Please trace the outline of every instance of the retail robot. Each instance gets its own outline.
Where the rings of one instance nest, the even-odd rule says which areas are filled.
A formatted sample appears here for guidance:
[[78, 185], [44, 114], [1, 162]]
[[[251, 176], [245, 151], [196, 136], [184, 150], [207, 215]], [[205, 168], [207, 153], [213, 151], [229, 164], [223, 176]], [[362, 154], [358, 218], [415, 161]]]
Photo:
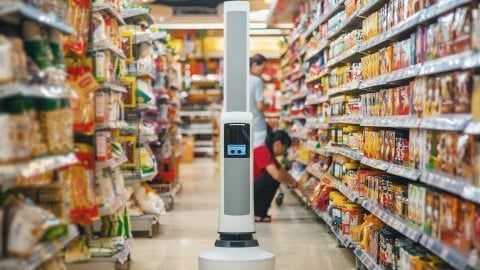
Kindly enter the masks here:
[[220, 152], [221, 178], [219, 224], [219, 237], [216, 241], [213, 249], [199, 255], [199, 270], [273, 270], [275, 258], [273, 254], [261, 249], [255, 236], [253, 202], [253, 186], [252, 115], [249, 111], [248, 87], [249, 69], [249, 1], [226, 1], [224, 5], [224, 38], [225, 42], [224, 63], [224, 108], [220, 116], [221, 147]]

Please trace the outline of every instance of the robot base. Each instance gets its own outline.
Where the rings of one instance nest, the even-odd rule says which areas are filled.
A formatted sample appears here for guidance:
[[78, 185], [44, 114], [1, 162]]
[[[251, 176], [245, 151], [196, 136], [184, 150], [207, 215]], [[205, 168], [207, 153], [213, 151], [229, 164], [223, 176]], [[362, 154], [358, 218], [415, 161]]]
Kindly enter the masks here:
[[263, 250], [258, 247], [227, 248], [223, 247], [214, 247], [213, 249], [200, 255], [199, 258], [199, 270], [274, 270], [275, 258], [273, 254]]

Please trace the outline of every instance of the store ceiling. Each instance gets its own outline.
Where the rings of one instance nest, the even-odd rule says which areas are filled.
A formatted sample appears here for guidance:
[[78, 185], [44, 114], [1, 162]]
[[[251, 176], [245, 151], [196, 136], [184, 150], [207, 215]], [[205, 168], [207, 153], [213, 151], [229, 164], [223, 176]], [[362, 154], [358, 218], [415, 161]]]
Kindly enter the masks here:
[[[154, 0], [150, 5], [152, 9], [152, 13], [158, 23], [166, 29], [218, 29], [222, 27], [223, 19], [223, 6], [224, 0]], [[268, 22], [275, 22], [269, 24], [270, 27], [277, 28], [291, 28], [291, 18], [287, 17], [278, 16], [276, 9], [271, 9], [279, 2], [283, 0], [250, 0], [250, 22], [258, 24], [251, 28], [265, 28]], [[275, 11], [276, 16], [275, 20], [270, 19], [271, 10]], [[263, 24], [263, 26], [258, 26], [259, 24]], [[303, 1], [301, 0], [293, 0], [296, 1]], [[274, 4], [272, 7], [270, 3]]]
[[202, 7], [214, 8], [218, 6], [219, 4], [224, 2], [224, 0], [157, 0], [155, 4], [159, 4], [177, 7], [183, 7], [187, 6], [191, 7], [195, 6]]

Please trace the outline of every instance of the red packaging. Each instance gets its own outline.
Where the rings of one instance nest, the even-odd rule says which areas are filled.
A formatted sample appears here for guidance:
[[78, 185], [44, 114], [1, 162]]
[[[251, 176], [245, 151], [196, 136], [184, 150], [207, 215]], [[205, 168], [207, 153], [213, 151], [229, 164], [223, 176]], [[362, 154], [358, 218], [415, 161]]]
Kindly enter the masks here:
[[397, 115], [410, 115], [410, 111], [411, 93], [410, 89], [411, 91], [410, 85], [405, 85], [407, 86], [402, 86], [398, 88], [397, 92], [398, 104], [397, 111]]

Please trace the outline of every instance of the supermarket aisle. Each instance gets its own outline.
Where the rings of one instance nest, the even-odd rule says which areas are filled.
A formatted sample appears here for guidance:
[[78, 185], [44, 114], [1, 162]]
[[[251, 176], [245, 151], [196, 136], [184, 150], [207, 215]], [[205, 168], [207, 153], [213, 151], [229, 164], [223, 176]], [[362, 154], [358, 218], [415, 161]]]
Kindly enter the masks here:
[[[202, 252], [211, 248], [216, 237], [217, 223], [217, 192], [218, 188], [214, 161], [210, 159], [198, 159], [192, 164], [182, 165], [181, 175], [185, 187], [176, 199], [174, 210], [162, 218], [161, 222], [160, 231], [153, 239], [143, 238], [137, 238], [133, 254], [132, 270], [190, 270], [197, 269], [197, 255]], [[326, 226], [318, 222], [310, 212], [302, 207], [294, 196], [286, 191], [286, 200], [283, 207], [274, 209], [271, 213], [275, 219], [272, 224], [257, 224], [257, 235], [263, 248], [275, 253], [277, 258], [277, 265], [276, 270], [311, 269], [317, 268], [342, 270], [354, 268], [354, 262], [351, 251], [336, 247], [336, 240], [327, 233]]]

